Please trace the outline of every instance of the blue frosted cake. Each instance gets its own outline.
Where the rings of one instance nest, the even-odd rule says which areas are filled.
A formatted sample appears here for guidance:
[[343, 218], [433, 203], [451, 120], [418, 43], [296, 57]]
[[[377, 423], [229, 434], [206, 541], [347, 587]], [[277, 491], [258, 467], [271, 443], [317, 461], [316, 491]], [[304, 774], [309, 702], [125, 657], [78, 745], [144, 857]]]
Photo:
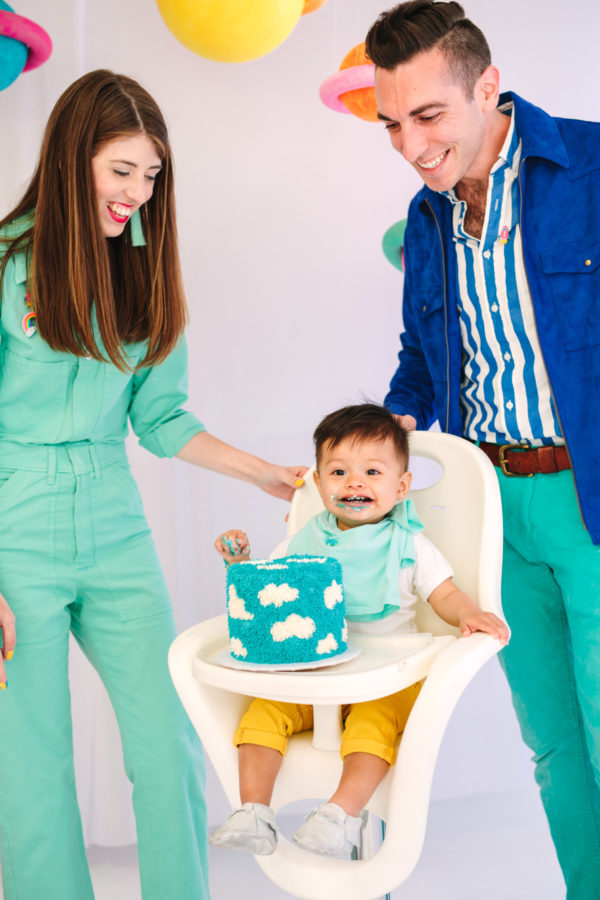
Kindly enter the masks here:
[[227, 598], [230, 650], [232, 657], [244, 662], [277, 665], [315, 662], [339, 655], [347, 649], [347, 633], [342, 585], [342, 570], [339, 561], [326, 557], [290, 556], [272, 560], [248, 561], [231, 565], [227, 571]]

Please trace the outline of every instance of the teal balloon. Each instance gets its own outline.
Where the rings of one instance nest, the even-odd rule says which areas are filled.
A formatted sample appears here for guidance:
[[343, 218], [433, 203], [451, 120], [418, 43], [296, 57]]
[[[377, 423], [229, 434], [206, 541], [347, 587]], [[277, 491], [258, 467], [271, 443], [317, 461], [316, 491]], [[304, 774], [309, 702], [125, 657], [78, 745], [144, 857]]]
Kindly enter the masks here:
[[22, 72], [27, 60], [28, 52], [26, 45], [16, 39], [0, 36], [0, 90], [3, 90], [15, 81]]
[[[0, 90], [3, 90], [15, 81], [21, 73], [27, 61], [28, 53], [28, 47], [23, 43], [15, 39], [4, 36], [0, 36]], [[0, 0], [0, 10], [4, 10], [10, 12], [15, 12], [8, 4]]]
[[400, 271], [404, 271], [403, 247], [404, 243], [404, 236], [408, 219], [403, 219], [388, 228], [383, 237], [382, 242], [382, 247], [384, 254], [389, 262]]

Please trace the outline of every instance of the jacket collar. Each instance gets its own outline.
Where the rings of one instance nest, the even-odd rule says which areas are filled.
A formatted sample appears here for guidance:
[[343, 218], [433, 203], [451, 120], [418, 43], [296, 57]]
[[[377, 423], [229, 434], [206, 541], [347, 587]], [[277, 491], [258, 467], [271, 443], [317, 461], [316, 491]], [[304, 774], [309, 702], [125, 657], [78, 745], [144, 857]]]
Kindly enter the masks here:
[[17, 252], [14, 256], [14, 276], [16, 284], [25, 284], [27, 276], [27, 257], [25, 252]]
[[[569, 157], [562, 136], [554, 119], [540, 108], [528, 102], [513, 92], [503, 92], [499, 98], [499, 106], [512, 102], [514, 106], [515, 118], [517, 133], [522, 142], [522, 160], [531, 157], [543, 158], [565, 168], [569, 167]], [[426, 201], [439, 211], [444, 198], [442, 194], [424, 186], [417, 195], [419, 204], [422, 208]]]
[[[34, 215], [33, 210], [20, 218], [10, 223], [3, 228], [2, 233], [3, 238], [10, 240], [19, 236], [31, 226], [33, 222]], [[28, 259], [28, 253], [24, 250], [18, 250], [13, 254], [12, 259], [14, 263], [14, 280], [16, 284], [25, 284], [27, 279]]]
[[517, 132], [523, 144], [522, 159], [532, 156], [546, 159], [565, 168], [569, 168], [569, 157], [561, 134], [554, 118], [549, 115], [540, 108], [526, 101], [515, 93], [507, 92], [500, 95], [499, 105], [512, 101], [514, 105]]

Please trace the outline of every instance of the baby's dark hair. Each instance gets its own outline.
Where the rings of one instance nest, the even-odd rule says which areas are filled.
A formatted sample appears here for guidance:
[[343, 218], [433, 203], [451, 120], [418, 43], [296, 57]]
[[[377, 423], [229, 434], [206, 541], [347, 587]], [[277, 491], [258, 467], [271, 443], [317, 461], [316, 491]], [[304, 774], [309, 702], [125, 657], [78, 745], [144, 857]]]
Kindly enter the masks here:
[[389, 410], [379, 404], [371, 403], [364, 403], [358, 405], [348, 406], [328, 414], [318, 425], [313, 435], [317, 467], [319, 466], [322, 451], [325, 445], [332, 449], [348, 438], [358, 441], [365, 440], [376, 440], [383, 441], [391, 437], [399, 458], [403, 461], [405, 469], [408, 465], [409, 452], [407, 431]]

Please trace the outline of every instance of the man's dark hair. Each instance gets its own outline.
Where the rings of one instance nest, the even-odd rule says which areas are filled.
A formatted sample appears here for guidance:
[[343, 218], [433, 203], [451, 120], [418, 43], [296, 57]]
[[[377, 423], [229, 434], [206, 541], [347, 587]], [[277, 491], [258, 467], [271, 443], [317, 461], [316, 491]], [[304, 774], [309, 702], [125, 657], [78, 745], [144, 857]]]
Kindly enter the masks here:
[[398, 455], [407, 468], [409, 455], [407, 432], [391, 412], [384, 407], [374, 403], [366, 403], [358, 405], [348, 406], [331, 413], [320, 422], [313, 435], [317, 466], [319, 465], [322, 450], [325, 445], [332, 449], [348, 438], [358, 441], [365, 440], [374, 440], [383, 441], [390, 437], [393, 441]]
[[381, 14], [371, 27], [366, 38], [367, 55], [377, 67], [391, 71], [400, 64], [408, 61], [418, 54], [436, 47], [445, 55], [450, 73], [463, 87], [467, 98], [472, 99], [475, 85], [481, 74], [491, 63], [491, 55], [488, 43], [481, 30], [465, 17], [463, 7], [457, 2], [435, 2], [431, 0], [408, 0]]

